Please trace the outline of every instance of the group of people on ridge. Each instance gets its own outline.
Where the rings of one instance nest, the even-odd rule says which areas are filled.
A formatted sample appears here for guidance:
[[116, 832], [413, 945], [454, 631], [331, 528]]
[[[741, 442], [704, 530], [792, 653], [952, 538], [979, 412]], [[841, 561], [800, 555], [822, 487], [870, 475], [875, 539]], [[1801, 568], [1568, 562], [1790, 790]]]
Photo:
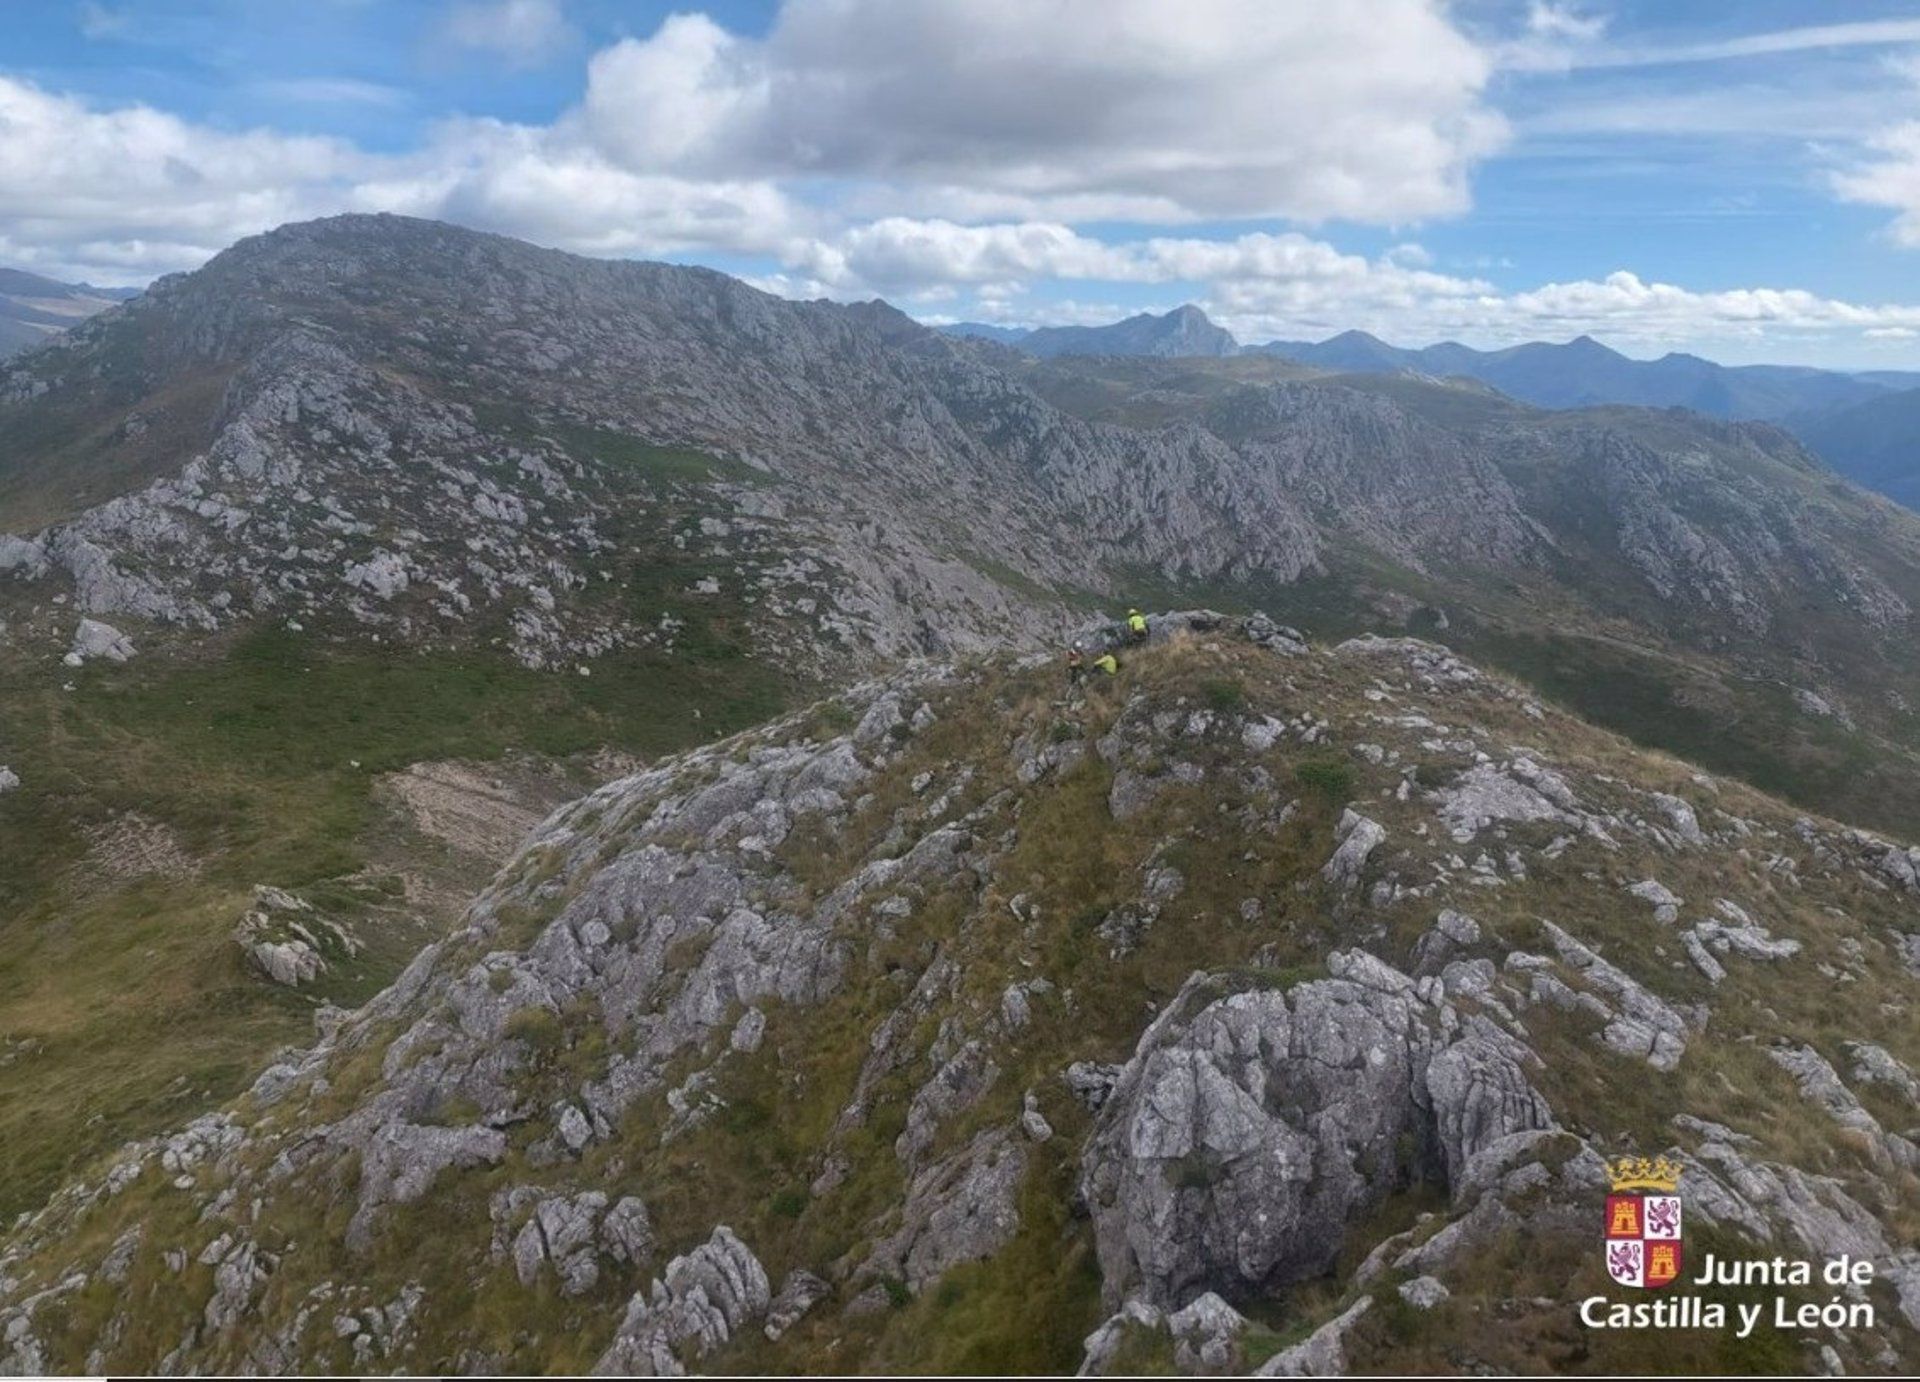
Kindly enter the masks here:
[[[1114, 652], [1109, 648], [1088, 663], [1083, 645], [1077, 641], [1069, 649], [1066, 660], [1069, 687], [1080, 687], [1090, 668], [1105, 677], [1118, 676], [1119, 662]], [[1130, 645], [1145, 644], [1149, 635], [1148, 621], [1138, 608], [1130, 608], [1126, 620], [1126, 642]]]

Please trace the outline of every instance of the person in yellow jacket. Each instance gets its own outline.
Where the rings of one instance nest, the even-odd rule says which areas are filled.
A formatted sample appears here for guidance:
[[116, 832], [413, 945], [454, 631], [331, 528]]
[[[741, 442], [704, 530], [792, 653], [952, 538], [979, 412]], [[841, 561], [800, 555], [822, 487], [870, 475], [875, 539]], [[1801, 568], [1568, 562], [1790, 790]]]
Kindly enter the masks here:
[[1119, 667], [1118, 661], [1112, 652], [1106, 652], [1094, 660], [1093, 667], [1102, 674], [1109, 677], [1117, 675]]
[[1147, 619], [1138, 608], [1129, 608], [1127, 623], [1129, 641], [1136, 643], [1143, 643], [1147, 640], [1149, 632]]

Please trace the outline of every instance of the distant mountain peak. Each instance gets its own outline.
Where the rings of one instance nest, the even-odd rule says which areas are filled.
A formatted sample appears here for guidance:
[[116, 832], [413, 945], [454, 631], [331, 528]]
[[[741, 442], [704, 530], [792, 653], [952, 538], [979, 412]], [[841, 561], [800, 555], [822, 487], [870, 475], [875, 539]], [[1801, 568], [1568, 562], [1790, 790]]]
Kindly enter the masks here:
[[1091, 327], [1081, 326], [1040, 328], [1019, 339], [1021, 348], [1039, 356], [1076, 355], [1120, 355], [1170, 357], [1211, 357], [1238, 354], [1241, 346], [1231, 333], [1214, 323], [1198, 305], [1184, 304], [1163, 313], [1143, 312], [1111, 325]]

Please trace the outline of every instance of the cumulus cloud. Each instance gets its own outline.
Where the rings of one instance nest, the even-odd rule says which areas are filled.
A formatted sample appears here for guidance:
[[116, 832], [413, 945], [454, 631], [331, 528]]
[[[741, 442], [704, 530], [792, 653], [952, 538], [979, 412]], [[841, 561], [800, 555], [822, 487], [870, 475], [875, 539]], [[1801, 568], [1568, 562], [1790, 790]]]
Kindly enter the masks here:
[[1854, 168], [1836, 174], [1834, 181], [1838, 195], [1849, 201], [1891, 209], [1897, 213], [1889, 231], [1898, 244], [1920, 249], [1920, 121], [1908, 121], [1879, 132], [1869, 142], [1876, 156]]
[[349, 207], [439, 218], [514, 235], [579, 253], [632, 256], [700, 249], [769, 254], [790, 244], [805, 217], [781, 190], [766, 181], [698, 181], [667, 175], [637, 173], [611, 163], [568, 124], [546, 129], [479, 119], [445, 123], [423, 154], [391, 162], [347, 193]]
[[140, 105], [102, 112], [20, 80], [0, 75], [0, 229], [16, 248], [15, 261], [51, 267], [92, 264], [151, 274], [200, 261], [238, 236], [329, 209], [371, 162], [350, 145], [335, 139], [283, 135], [269, 131], [219, 132]]
[[1889, 340], [1920, 327], [1920, 306], [1855, 304], [1797, 289], [1761, 287], [1701, 292], [1619, 270], [1599, 279], [1552, 283], [1521, 292], [1500, 292], [1485, 284], [1438, 275], [1394, 276], [1376, 262], [1352, 271], [1351, 286], [1331, 300], [1314, 281], [1263, 278], [1215, 285], [1208, 299], [1227, 325], [1248, 340], [1357, 326], [1417, 345], [1452, 337], [1485, 344], [1593, 333], [1628, 346], [1673, 348], [1690, 342], [1855, 337]]
[[[1031, 275], [1064, 258], [1083, 270], [1113, 257], [1058, 223], [1102, 216], [1173, 222], [1211, 215], [1397, 221], [1464, 209], [1469, 169], [1501, 141], [1504, 126], [1481, 100], [1491, 63], [1432, 0], [1351, 0], [1338, 6], [1275, 6], [1263, 0], [1195, 0], [1179, 8], [1141, 0], [786, 0], [765, 39], [741, 38], [700, 14], [673, 14], [648, 38], [619, 41], [591, 57], [580, 102], [547, 126], [455, 119], [406, 154], [369, 154], [343, 141], [224, 131], [139, 105], [103, 110], [8, 77], [0, 95], [0, 227], [42, 267], [56, 260], [185, 268], [238, 236], [298, 217], [369, 206], [442, 215], [592, 253], [660, 253], [693, 248], [772, 252], [819, 281], [863, 280], [911, 292], [917, 259], [969, 258], [971, 268], [941, 271], [976, 284]], [[443, 20], [449, 41], [532, 61], [570, 35], [558, 0], [457, 0]], [[305, 99], [363, 101], [383, 91], [307, 81]], [[857, 227], [833, 245], [805, 232], [830, 220]]]
[[763, 285], [791, 296], [861, 296], [874, 292], [936, 300], [961, 289], [973, 294], [970, 314], [989, 321], [1034, 324], [1111, 320], [1128, 312], [1054, 300], [1034, 304], [1023, 297], [1032, 283], [1060, 281], [1178, 287], [1163, 305], [1191, 296], [1244, 341], [1323, 335], [1356, 326], [1413, 345], [1453, 337], [1484, 344], [1595, 333], [1629, 346], [1672, 347], [1690, 342], [1847, 336], [1886, 342], [1920, 329], [1920, 306], [1857, 304], [1791, 288], [1757, 287], [1703, 293], [1620, 270], [1599, 279], [1557, 282], [1522, 291], [1503, 291], [1484, 278], [1440, 271], [1420, 245], [1401, 244], [1374, 258], [1343, 252], [1326, 241], [1299, 233], [1252, 233], [1220, 238], [1164, 236], [1109, 243], [1052, 222], [975, 225], [894, 217], [853, 228], [828, 240], [797, 241], [784, 252], [794, 277], [774, 276]]
[[1338, 6], [1273, 5], [1265, 0], [1051, 0], [787, 0], [766, 39], [739, 38], [700, 15], [673, 16], [650, 38], [625, 40], [594, 57], [585, 102], [586, 125], [609, 157], [638, 169], [687, 175], [828, 177], [872, 181], [956, 210], [969, 199], [987, 198], [1004, 213], [1106, 215], [1145, 220], [1214, 216], [1400, 221], [1464, 210], [1469, 170], [1504, 141], [1505, 125], [1481, 98], [1493, 68], [1489, 56], [1452, 25], [1438, 0], [1346, 0]]
[[1043, 278], [1141, 280], [1147, 276], [1137, 251], [1111, 246], [1058, 223], [1010, 223], [965, 226], [948, 220], [888, 217], [851, 228], [830, 242], [815, 240], [789, 249], [789, 258], [815, 280], [847, 290], [894, 291], [928, 286], [1001, 284]]
[[[1672, 344], [1801, 334], [1893, 344], [1920, 332], [1920, 309], [1853, 304], [1787, 288], [1700, 293], [1626, 272], [1513, 292], [1405, 241], [1369, 258], [1295, 229], [1183, 233], [1201, 221], [1347, 219], [1394, 225], [1465, 208], [1469, 173], [1505, 136], [1484, 92], [1499, 67], [1563, 65], [1604, 48], [1602, 20], [1578, 2], [1535, 0], [1504, 43], [1464, 35], [1441, 0], [1352, 0], [1319, 6], [1219, 0], [786, 0], [763, 38], [742, 37], [700, 13], [682, 13], [590, 57], [578, 101], [547, 125], [459, 117], [428, 128], [409, 151], [371, 153], [343, 140], [216, 128], [140, 105], [106, 108], [0, 75], [0, 262], [117, 283], [196, 264], [235, 239], [286, 221], [343, 210], [386, 210], [442, 218], [584, 253], [627, 256], [722, 253], [753, 259], [768, 290], [804, 297], [886, 295], [918, 309], [1011, 322], [1112, 320], [1149, 285], [1173, 303], [1195, 298], [1247, 341], [1362, 327], [1413, 344], [1453, 336], [1484, 343], [1590, 331], [1629, 343]], [[1838, 196], [1894, 211], [1894, 236], [1920, 247], [1920, 128], [1863, 91], [1847, 135], [1889, 124], [1833, 182]], [[574, 39], [559, 0], [459, 0], [443, 12], [450, 41], [528, 61]], [[1888, 39], [1888, 27], [1848, 25], [1739, 42], [1723, 56]], [[287, 90], [309, 103], [392, 102], [399, 94], [358, 82], [305, 78]], [[1671, 109], [1638, 100], [1634, 119], [1692, 128]], [[1817, 133], [1802, 109], [1769, 98], [1771, 117]], [[1089, 233], [1087, 221], [1135, 222], [1127, 235]]]
[[346, 210], [386, 210], [447, 219], [592, 254], [660, 254], [695, 249], [767, 253], [788, 244], [808, 222], [779, 188], [765, 181], [701, 180], [637, 172], [610, 162], [571, 120], [539, 128], [479, 119], [442, 123], [420, 149], [403, 155], [371, 155], [342, 140], [257, 131], [227, 133], [138, 104], [106, 110], [0, 75], [0, 240], [6, 262], [61, 276], [126, 281], [196, 266], [236, 239], [291, 221]]

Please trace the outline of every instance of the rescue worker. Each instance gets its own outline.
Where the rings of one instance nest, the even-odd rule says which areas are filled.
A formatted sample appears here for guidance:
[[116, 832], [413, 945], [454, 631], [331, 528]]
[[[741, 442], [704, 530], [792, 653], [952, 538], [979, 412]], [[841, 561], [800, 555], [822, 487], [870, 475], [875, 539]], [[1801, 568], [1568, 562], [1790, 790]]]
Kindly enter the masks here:
[[1116, 676], [1119, 669], [1119, 665], [1113, 653], [1109, 651], [1103, 654], [1093, 662], [1094, 668], [1108, 677]]
[[1070, 689], [1078, 687], [1084, 682], [1086, 667], [1082, 646], [1076, 643], [1071, 646], [1066, 659], [1067, 676]]
[[1129, 608], [1127, 620], [1128, 638], [1131, 643], [1141, 644], [1146, 642], [1149, 634], [1147, 618], [1136, 608]]

